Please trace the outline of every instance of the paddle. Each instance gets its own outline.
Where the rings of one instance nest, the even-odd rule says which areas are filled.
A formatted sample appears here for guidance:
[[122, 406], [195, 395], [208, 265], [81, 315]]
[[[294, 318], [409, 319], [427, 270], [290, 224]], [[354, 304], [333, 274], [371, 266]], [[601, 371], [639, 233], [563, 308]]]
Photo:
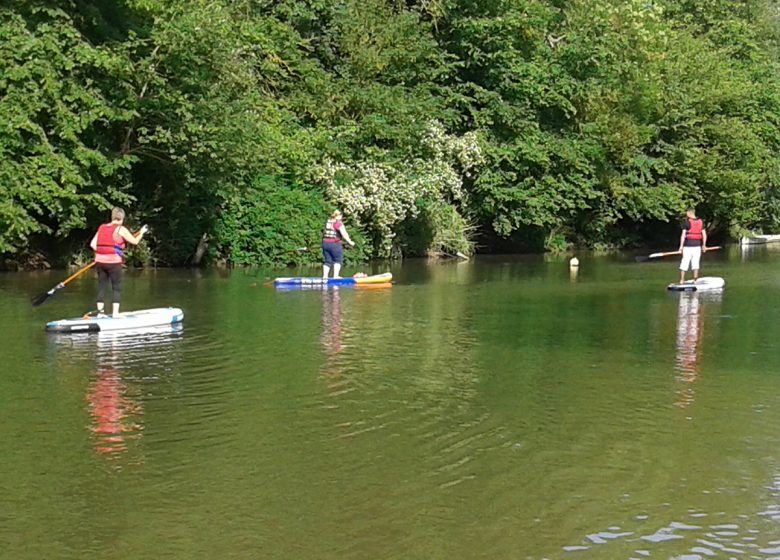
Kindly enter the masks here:
[[[48, 298], [54, 295], [63, 288], [70, 282], [88, 270], [95, 266], [96, 262], [93, 261], [86, 265], [63, 281], [59, 283], [51, 289], [39, 295], [32, 300], [33, 307], [39, 306], [49, 299]], [[141, 230], [140, 230], [133, 235], [138, 236]]]
[[39, 306], [45, 302], [50, 297], [63, 288], [71, 281], [93, 267], [96, 263], [93, 261], [82, 268], [65, 280], [59, 283], [51, 289], [39, 295], [32, 300], [32, 305], [35, 307]]
[[[659, 252], [651, 254], [647, 256], [639, 256], [635, 257], [636, 262], [646, 262], [652, 259], [660, 258], [668, 256], [679, 255], [681, 254], [681, 251], [674, 251], [670, 252]], [[706, 252], [717, 250], [721, 249], [721, 246], [716, 246], [712, 247], [707, 247]]]

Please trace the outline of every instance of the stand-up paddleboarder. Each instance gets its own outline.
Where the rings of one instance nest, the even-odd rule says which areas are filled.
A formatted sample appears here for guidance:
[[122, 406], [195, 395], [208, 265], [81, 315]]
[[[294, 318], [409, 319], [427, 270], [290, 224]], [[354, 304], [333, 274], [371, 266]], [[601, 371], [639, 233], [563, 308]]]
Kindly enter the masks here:
[[701, 253], [707, 251], [707, 234], [702, 220], [696, 217], [695, 209], [689, 208], [686, 212], [686, 218], [683, 222], [683, 227], [680, 239], [680, 246], [679, 251], [682, 255], [680, 266], [680, 284], [684, 283], [687, 270], [691, 268], [694, 282], [698, 281], [699, 275]]

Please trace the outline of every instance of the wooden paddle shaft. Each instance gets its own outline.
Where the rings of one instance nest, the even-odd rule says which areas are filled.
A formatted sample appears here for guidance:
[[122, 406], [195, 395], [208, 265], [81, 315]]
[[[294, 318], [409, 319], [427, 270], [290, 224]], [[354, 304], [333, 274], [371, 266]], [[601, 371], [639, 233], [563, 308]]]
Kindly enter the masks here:
[[87, 265], [82, 268], [60, 283], [61, 286], [64, 286], [77, 277], [91, 268], [96, 265], [96, 261], [92, 261]]
[[[682, 251], [674, 251], [670, 252], [664, 252], [650, 254], [648, 258], [657, 258], [682, 254]], [[709, 251], [718, 250], [722, 248], [721, 246], [715, 246], [711, 247], [707, 247], [706, 249], [707, 253]]]

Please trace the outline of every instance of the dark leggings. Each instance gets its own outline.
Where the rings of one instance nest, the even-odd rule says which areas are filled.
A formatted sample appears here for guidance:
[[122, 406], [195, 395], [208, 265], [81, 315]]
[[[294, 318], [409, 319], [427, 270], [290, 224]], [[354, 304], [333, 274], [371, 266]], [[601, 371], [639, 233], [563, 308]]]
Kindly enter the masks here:
[[99, 280], [97, 303], [104, 303], [106, 290], [110, 279], [113, 293], [112, 303], [121, 303], [122, 273], [122, 264], [111, 264], [97, 263], [96, 268]]

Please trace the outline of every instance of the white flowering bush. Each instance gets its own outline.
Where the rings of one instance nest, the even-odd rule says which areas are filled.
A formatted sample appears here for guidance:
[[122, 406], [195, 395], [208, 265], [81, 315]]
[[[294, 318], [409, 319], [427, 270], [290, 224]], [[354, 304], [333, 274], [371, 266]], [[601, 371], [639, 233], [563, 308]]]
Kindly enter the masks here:
[[425, 155], [399, 165], [380, 161], [361, 161], [349, 164], [327, 160], [314, 169], [313, 178], [325, 187], [326, 196], [348, 216], [357, 221], [373, 235], [378, 244], [377, 250], [380, 256], [389, 256], [392, 250], [395, 227], [408, 218], [417, 216], [420, 200], [434, 202], [464, 202], [463, 177], [469, 177], [484, 160], [476, 134], [472, 132], [459, 136], [447, 134], [439, 123], [431, 122], [420, 140], [420, 152]]

